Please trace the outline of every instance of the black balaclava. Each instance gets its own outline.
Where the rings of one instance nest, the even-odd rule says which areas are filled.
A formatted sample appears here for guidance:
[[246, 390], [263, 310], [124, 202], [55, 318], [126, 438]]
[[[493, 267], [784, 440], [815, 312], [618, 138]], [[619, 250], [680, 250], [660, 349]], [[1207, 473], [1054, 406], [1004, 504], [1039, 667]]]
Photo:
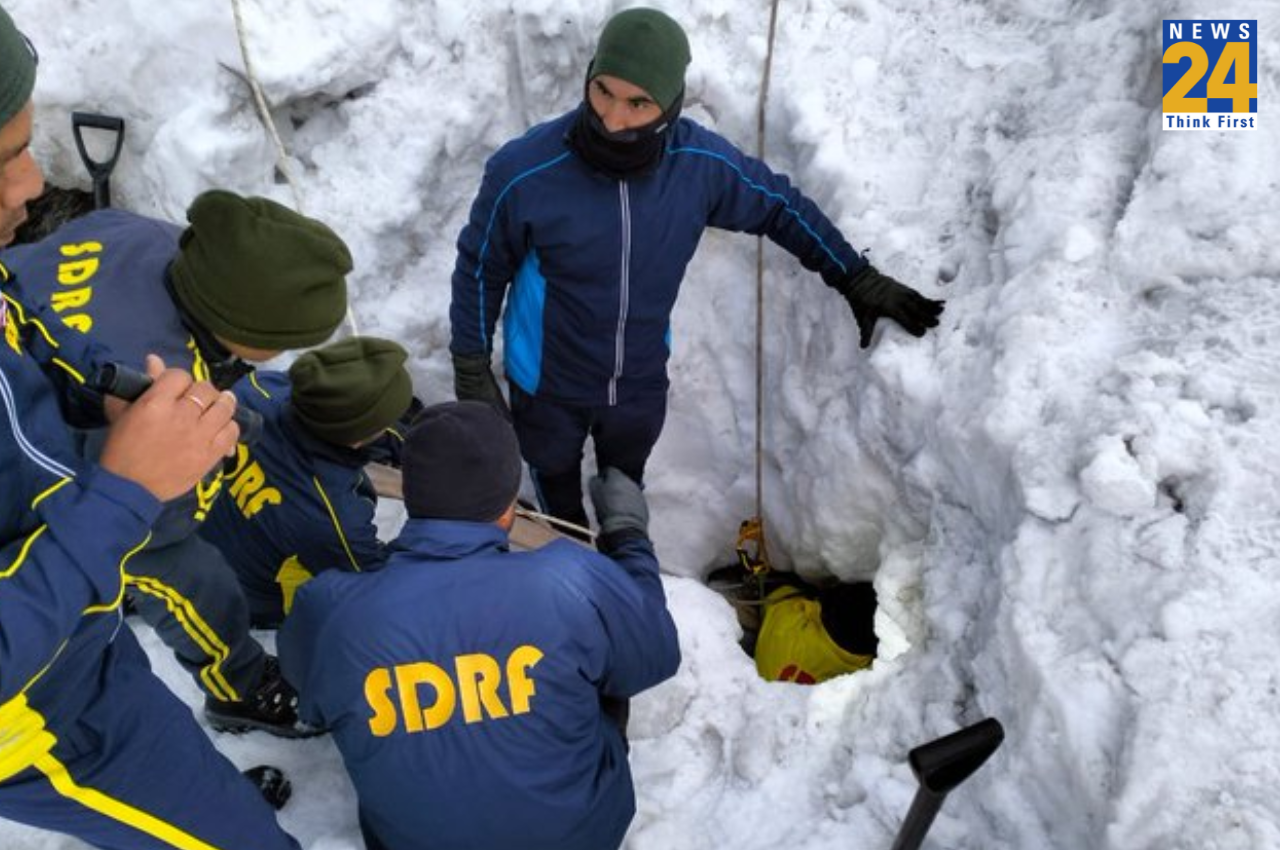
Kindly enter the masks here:
[[670, 130], [679, 116], [682, 109], [684, 94], [683, 89], [661, 116], [645, 126], [610, 133], [590, 104], [589, 91], [593, 75], [589, 69], [582, 103], [578, 115], [567, 136], [571, 148], [595, 169], [612, 178], [625, 179], [645, 176], [656, 170], [663, 156]]
[[[662, 159], [671, 128], [679, 116], [684, 98], [686, 70], [691, 60], [691, 51], [686, 34], [677, 22], [657, 9], [633, 8], [617, 13], [604, 26], [587, 72], [582, 108], [566, 137], [570, 147], [590, 165], [607, 176], [622, 179], [645, 176], [656, 170]], [[610, 76], [625, 80], [647, 92], [664, 111], [652, 124], [613, 133], [608, 130], [590, 105], [590, 85], [596, 76]]]

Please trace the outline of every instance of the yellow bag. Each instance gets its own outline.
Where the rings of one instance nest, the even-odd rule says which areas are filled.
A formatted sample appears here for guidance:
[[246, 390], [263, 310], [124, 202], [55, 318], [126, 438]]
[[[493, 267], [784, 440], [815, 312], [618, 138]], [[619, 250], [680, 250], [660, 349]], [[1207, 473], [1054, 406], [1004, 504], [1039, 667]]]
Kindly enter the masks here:
[[800, 684], [816, 684], [836, 676], [865, 669], [871, 666], [875, 656], [853, 654], [838, 646], [821, 623], [820, 603], [793, 587], [780, 587], [765, 598], [763, 623], [757, 639], [755, 657], [758, 672], [765, 679], [771, 681], [788, 681]]

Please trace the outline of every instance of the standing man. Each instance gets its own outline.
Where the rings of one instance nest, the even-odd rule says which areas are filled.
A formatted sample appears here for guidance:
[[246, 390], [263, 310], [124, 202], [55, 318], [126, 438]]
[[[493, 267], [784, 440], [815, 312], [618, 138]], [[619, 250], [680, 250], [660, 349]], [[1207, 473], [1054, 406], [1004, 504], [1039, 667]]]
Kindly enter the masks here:
[[[203, 192], [188, 208], [186, 228], [119, 209], [101, 209], [72, 220], [40, 242], [12, 247], [5, 255], [19, 300], [42, 307], [78, 332], [65, 340], [92, 349], [67, 355], [87, 373], [105, 358], [139, 370], [149, 352], [225, 390], [259, 363], [290, 349], [308, 347], [325, 341], [343, 321], [347, 305], [345, 277], [352, 267], [348, 248], [330, 228], [265, 198], [246, 198], [225, 190]], [[147, 547], [129, 562], [130, 598], [206, 694], [206, 715], [215, 728], [228, 731], [259, 729], [287, 737], [309, 733], [296, 722], [296, 694], [280, 675], [277, 663], [251, 635], [247, 606], [234, 574], [217, 549], [195, 534], [223, 487], [220, 468], [166, 507]], [[84, 434], [86, 457], [97, 458], [105, 432], [98, 429]]]
[[365, 573], [380, 568], [387, 557], [375, 523], [377, 494], [364, 468], [376, 450], [388, 444], [397, 467], [402, 435], [389, 433], [414, 405], [412, 382], [405, 365], [408, 353], [396, 342], [372, 337], [351, 337], [301, 355], [287, 373], [259, 371], [238, 382], [234, 389], [241, 404], [263, 416], [263, 431], [253, 445], [239, 444], [236, 462], [226, 477], [226, 493], [215, 504], [199, 534], [217, 547], [234, 569], [247, 598], [254, 628], [277, 628], [288, 614], [298, 587], [326, 568]]
[[[0, 569], [0, 817], [75, 836], [100, 848], [151, 850], [155, 848], [297, 850], [298, 844], [280, 829], [258, 790], [215, 750], [186, 707], [150, 671], [147, 657], [121, 618], [125, 566], [145, 543], [163, 502], [188, 490], [237, 443], [233, 398], [154, 358], [147, 365], [154, 384], [109, 428], [98, 464], [85, 464], [77, 454], [52, 383], [32, 352], [31, 341], [56, 349], [61, 326], [45, 324], [10, 295], [11, 273], [0, 263]], [[8, 244], [26, 216], [25, 203], [40, 193], [43, 177], [30, 152], [36, 52], [0, 7], [0, 248]], [[77, 381], [75, 373], [65, 370], [57, 380]]]
[[619, 846], [634, 814], [634, 795], [623, 734], [601, 702], [628, 698], [674, 675], [680, 659], [675, 626], [668, 612], [654, 551], [647, 535], [648, 510], [638, 485], [615, 469], [593, 481], [592, 495], [602, 524], [601, 555], [564, 539], [527, 553], [507, 551], [521, 477], [519, 447], [508, 420], [492, 405], [464, 400], [426, 408], [408, 434], [403, 459], [405, 503], [409, 518], [384, 569], [367, 575], [329, 571], [304, 584], [279, 635], [281, 664], [299, 688], [302, 719], [330, 728], [358, 794], [362, 828], [369, 850], [464, 850], [610, 850]]
[[944, 302], [930, 300], [874, 269], [844, 238], [820, 209], [782, 176], [692, 120], [680, 117], [690, 50], [684, 31], [660, 11], [636, 8], [617, 13], [606, 25], [587, 73], [582, 105], [506, 144], [489, 161], [468, 221], [459, 238], [450, 317], [456, 395], [504, 404], [490, 365], [495, 327], [505, 299], [504, 352], [513, 421], [544, 511], [585, 526], [580, 469], [586, 437], [593, 438], [598, 468], [616, 467], [638, 482], [665, 420], [670, 317], [687, 266], [707, 226], [768, 236], [839, 292], [853, 309], [863, 347], [869, 346], [877, 319], [891, 318], [916, 337], [937, 325]]

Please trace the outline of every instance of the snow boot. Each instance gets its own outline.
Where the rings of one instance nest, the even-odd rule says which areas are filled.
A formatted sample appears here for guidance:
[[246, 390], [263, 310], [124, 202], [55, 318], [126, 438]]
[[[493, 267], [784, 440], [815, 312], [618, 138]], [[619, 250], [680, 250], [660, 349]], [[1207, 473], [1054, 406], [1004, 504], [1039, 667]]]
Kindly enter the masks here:
[[283, 678], [277, 659], [269, 654], [265, 661], [263, 675], [257, 688], [242, 701], [232, 702], [206, 697], [205, 716], [216, 731], [236, 733], [259, 730], [281, 737], [290, 738], [312, 737], [322, 732], [300, 722], [297, 715], [298, 692]]
[[258, 788], [263, 797], [275, 811], [280, 811], [292, 796], [292, 785], [281, 769], [267, 765], [260, 765], [243, 771], [243, 775]]

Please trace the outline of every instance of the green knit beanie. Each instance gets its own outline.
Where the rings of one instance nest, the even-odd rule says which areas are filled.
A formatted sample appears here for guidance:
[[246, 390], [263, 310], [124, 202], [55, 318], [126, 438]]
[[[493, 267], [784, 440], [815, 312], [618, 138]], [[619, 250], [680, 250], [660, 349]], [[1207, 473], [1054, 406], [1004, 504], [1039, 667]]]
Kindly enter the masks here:
[[5, 125], [17, 115], [31, 99], [36, 73], [36, 58], [30, 43], [19, 31], [7, 11], [0, 7], [0, 126]]
[[181, 236], [178, 254], [170, 268], [174, 289], [183, 306], [201, 326], [232, 344], [272, 350], [284, 350], [314, 346], [326, 340], [343, 320], [347, 305], [346, 274], [352, 270], [352, 258], [345, 243], [327, 226], [265, 198], [246, 198], [227, 191], [213, 190], [200, 194], [187, 210], [189, 226]]
[[408, 352], [396, 342], [373, 337], [351, 337], [302, 354], [290, 367], [291, 405], [296, 418], [316, 437], [334, 444], [349, 446], [377, 436], [409, 410], [413, 397], [412, 381], [405, 367]]
[[685, 71], [691, 59], [690, 47], [686, 35], [678, 23], [659, 10], [635, 8], [620, 12], [608, 21], [600, 37], [590, 73], [592, 78], [602, 75], [614, 76], [644, 89], [664, 111], [670, 108], [684, 88]]

